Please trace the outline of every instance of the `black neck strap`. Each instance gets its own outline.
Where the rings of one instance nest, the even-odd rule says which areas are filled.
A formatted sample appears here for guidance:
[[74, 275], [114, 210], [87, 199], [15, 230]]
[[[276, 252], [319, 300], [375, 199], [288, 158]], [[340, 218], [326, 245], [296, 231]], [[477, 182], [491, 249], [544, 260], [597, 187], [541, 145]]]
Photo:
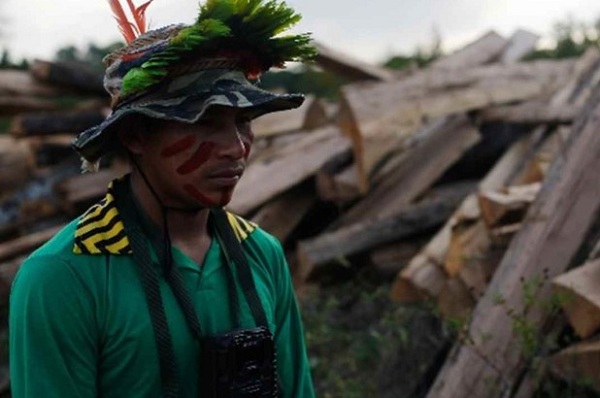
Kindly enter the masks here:
[[[159, 363], [164, 395], [167, 398], [177, 398], [179, 394], [179, 382], [172, 340], [168, 326], [159, 284], [160, 276], [158, 271], [162, 268], [164, 276], [179, 304], [187, 323], [195, 338], [200, 342], [203, 336], [196, 311], [176, 266], [165, 266], [172, 263], [172, 257], [161, 267], [156, 267], [148, 252], [147, 239], [140, 225], [136, 207], [130, 195], [129, 183], [128, 179], [113, 182], [113, 192], [115, 202], [131, 245], [134, 261], [137, 263], [151, 318], [159, 357]], [[228, 283], [229, 300], [236, 328], [241, 328], [240, 308], [234, 273], [235, 268], [243, 292], [257, 326], [268, 326], [265, 312], [257, 292], [250, 268], [240, 243], [233, 232], [225, 211], [220, 209], [211, 209], [211, 216], [209, 220], [213, 224], [216, 237], [219, 241], [226, 263], [225, 270]], [[157, 253], [159, 259], [163, 258], [163, 253]], [[171, 256], [170, 250], [165, 254]]]

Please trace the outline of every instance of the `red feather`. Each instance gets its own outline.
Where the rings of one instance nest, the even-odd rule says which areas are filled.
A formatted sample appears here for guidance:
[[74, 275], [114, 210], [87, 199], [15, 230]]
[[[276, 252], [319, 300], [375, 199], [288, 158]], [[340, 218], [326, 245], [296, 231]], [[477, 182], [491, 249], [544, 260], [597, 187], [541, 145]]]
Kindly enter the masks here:
[[126, 42], [129, 43], [135, 39], [136, 35], [133, 28], [126, 15], [121, 5], [118, 0], [108, 0], [120, 30]]
[[138, 7], [135, 7], [133, 0], [127, 0], [130, 9], [134, 19], [135, 24], [134, 28], [140, 35], [146, 32], [147, 26], [145, 14], [146, 10], [153, 0], [150, 0]]

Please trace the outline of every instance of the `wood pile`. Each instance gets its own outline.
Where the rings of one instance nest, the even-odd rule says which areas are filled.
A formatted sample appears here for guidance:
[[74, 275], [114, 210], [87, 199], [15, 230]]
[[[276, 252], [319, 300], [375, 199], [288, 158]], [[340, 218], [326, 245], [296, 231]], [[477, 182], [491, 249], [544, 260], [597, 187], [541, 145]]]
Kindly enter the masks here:
[[[520, 62], [536, 45], [538, 36], [520, 30], [508, 39], [492, 32], [423, 69], [399, 73], [360, 62], [320, 45], [319, 66], [341, 75], [350, 83], [342, 88], [337, 104], [310, 97], [299, 109], [255, 120], [256, 145], [229, 209], [256, 222], [284, 242], [297, 290], [343, 267], [368, 267], [392, 283], [390, 297], [400, 304], [429, 300], [444, 318], [461, 321], [468, 341], [458, 340], [427, 397], [462, 397], [467, 390], [472, 397], [528, 397], [535, 389], [514, 324], [516, 313], [542, 334], [549, 325], [563, 326], [553, 313], [529, 302], [547, 302], [560, 295], [564, 316], [582, 342], [546, 358], [546, 370], [570, 382], [583, 375], [595, 380], [592, 386], [600, 391], [600, 345], [594, 339], [600, 328], [600, 263], [596, 244], [600, 235], [600, 185], [596, 175], [600, 160], [600, 137], [595, 133], [600, 127], [600, 51], [590, 50], [578, 59]], [[79, 132], [105, 118], [109, 107], [97, 76], [70, 65], [36, 62], [30, 72], [0, 71], [0, 114], [10, 117], [9, 134], [0, 138], [0, 299], [5, 309], [9, 285], [23, 257], [47, 240], [57, 229], [103, 195], [109, 181], [127, 171], [117, 162], [104, 164], [99, 173], [79, 175], [77, 158], [70, 152], [69, 141]], [[525, 288], [539, 280], [533, 292]]]

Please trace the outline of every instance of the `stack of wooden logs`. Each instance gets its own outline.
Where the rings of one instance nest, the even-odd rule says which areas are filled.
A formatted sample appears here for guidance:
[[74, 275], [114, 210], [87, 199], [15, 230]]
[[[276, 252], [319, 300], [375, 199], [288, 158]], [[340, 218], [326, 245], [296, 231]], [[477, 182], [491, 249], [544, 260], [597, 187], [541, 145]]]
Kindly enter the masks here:
[[[600, 51], [590, 50], [578, 59], [521, 62], [534, 48], [539, 37], [523, 30], [506, 39], [493, 31], [424, 69], [395, 72], [355, 60], [320, 45], [319, 65], [352, 82], [342, 88], [337, 103], [309, 97], [299, 109], [280, 114], [271, 114], [254, 121], [256, 145], [229, 209], [259, 224], [284, 242], [298, 290], [338, 264], [372, 268], [393, 278], [391, 297], [400, 303], [433, 300], [443, 317], [463, 321], [469, 342], [460, 341], [430, 391], [430, 397], [462, 397], [465, 390], [476, 397], [525, 397], [535, 387], [525, 368], [510, 314], [519, 313], [542, 330], [553, 314], [524, 302], [524, 285], [540, 276], [539, 288], [532, 293], [539, 303], [561, 295], [565, 315], [581, 340], [593, 337], [600, 327], [600, 295], [596, 293], [596, 280], [600, 283], [599, 249], [592, 250], [600, 231], [600, 185], [596, 177], [600, 159], [600, 139], [593, 129], [600, 128]], [[109, 181], [128, 170], [120, 163], [104, 164], [99, 173], [79, 175], [77, 158], [68, 149], [75, 134], [101, 121], [109, 111], [100, 78], [80, 67], [37, 61], [29, 72], [0, 71], [0, 114], [10, 118], [9, 134], [0, 137], [0, 302], [2, 330], [6, 330], [6, 305], [11, 281], [23, 258], [103, 194]], [[599, 381], [600, 344], [587, 340], [548, 359], [548, 369], [568, 381], [583, 374]], [[468, 170], [451, 179], [449, 175], [462, 162]], [[498, 145], [502, 131], [509, 131], [510, 139]], [[491, 166], [467, 160], [484, 156]], [[493, 156], [483, 154], [491, 146], [498, 148]]]

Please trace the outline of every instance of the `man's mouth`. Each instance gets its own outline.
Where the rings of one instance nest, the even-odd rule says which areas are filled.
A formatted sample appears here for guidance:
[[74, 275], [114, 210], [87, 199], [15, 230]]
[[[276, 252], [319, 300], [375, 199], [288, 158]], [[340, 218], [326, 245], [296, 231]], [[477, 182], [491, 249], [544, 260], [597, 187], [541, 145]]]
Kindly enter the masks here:
[[222, 169], [209, 174], [208, 177], [210, 181], [218, 185], [225, 186], [234, 185], [238, 182], [242, 175], [244, 171], [244, 167], [236, 167], [232, 168]]

